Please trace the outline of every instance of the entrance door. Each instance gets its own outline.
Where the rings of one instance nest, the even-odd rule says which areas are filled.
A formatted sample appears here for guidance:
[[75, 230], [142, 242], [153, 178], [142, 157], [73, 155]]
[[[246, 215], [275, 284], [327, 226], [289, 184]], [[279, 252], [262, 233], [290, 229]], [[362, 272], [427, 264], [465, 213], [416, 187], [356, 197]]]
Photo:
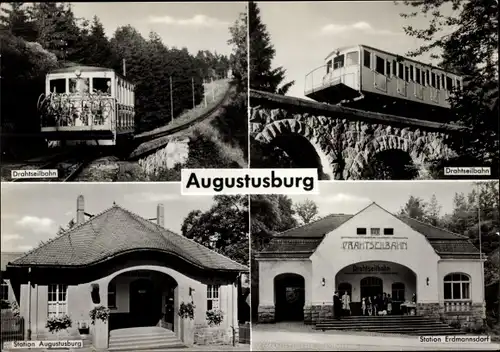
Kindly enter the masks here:
[[161, 315], [161, 296], [156, 290], [152, 280], [148, 279], [138, 279], [130, 283], [130, 306], [131, 326], [155, 326], [158, 322]]
[[276, 296], [275, 313], [275, 317], [277, 321], [299, 321], [304, 319], [303, 312], [305, 300], [305, 290], [303, 277], [293, 274], [285, 274], [275, 279], [275, 292]]
[[370, 297], [373, 299], [374, 296], [382, 295], [383, 293], [383, 280], [377, 277], [366, 277], [361, 280], [360, 284], [360, 288], [361, 298], [365, 297]]

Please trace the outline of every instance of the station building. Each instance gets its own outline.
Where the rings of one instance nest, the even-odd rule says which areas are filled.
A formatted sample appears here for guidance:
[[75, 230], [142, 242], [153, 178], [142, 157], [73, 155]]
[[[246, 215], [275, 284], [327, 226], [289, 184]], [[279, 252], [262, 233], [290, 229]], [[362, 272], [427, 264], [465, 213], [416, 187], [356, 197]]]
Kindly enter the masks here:
[[[72, 319], [72, 326], [67, 332], [69, 336], [75, 337], [87, 328], [93, 346], [99, 350], [108, 348], [110, 331], [120, 329], [138, 327], [161, 327], [173, 331], [180, 341], [188, 345], [204, 340], [203, 332], [207, 332], [206, 312], [210, 310], [220, 310], [223, 314], [223, 320], [215, 334], [231, 339], [238, 336], [238, 296], [241, 274], [249, 271], [246, 267], [183, 236], [167, 230], [164, 226], [164, 205], [158, 205], [156, 223], [131, 212], [115, 204], [110, 208], [85, 220], [84, 199], [80, 196], [77, 202], [77, 224], [71, 229], [7, 264], [7, 275], [24, 321], [26, 339], [36, 340], [55, 339], [45, 326], [49, 318], [67, 315]], [[97, 320], [92, 325], [89, 312], [99, 305], [109, 308], [110, 314], [108, 321]], [[194, 320], [181, 318], [178, 313], [182, 303], [194, 305]]]
[[333, 214], [311, 223], [275, 235], [265, 249], [256, 255], [259, 273], [259, 293], [258, 322], [274, 322], [286, 320], [298, 320], [310, 325], [333, 317], [333, 294], [338, 289], [340, 297], [347, 291], [351, 298], [351, 315], [362, 315], [361, 302], [363, 297], [371, 297], [386, 293], [391, 295], [393, 302], [393, 314], [403, 314], [401, 304], [411, 302], [415, 293], [416, 303], [412, 312], [404, 312], [439, 319], [448, 322], [453, 320], [482, 322], [484, 315], [484, 300], [483, 259], [478, 250], [466, 237], [433, 226], [408, 217], [394, 215], [373, 203], [354, 215]]

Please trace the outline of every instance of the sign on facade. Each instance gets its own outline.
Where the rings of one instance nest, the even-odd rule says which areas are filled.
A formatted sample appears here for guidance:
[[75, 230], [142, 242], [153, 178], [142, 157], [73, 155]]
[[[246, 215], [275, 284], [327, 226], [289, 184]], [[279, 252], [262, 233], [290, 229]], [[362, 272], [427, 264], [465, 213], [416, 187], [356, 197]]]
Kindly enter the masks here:
[[342, 241], [342, 249], [345, 250], [407, 250], [407, 241], [360, 241], [350, 240], [348, 241]]

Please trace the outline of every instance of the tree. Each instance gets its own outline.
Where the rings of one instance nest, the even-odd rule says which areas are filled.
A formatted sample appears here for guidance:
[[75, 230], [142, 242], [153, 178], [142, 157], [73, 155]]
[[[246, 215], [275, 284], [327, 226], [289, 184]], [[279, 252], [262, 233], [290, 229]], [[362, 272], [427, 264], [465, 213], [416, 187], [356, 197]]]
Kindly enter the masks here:
[[88, 65], [93, 65], [103, 67], [110, 67], [116, 59], [113, 58], [113, 54], [110, 43], [105, 34], [104, 28], [101, 22], [97, 16], [94, 16], [90, 28], [88, 36], [85, 39], [85, 48], [84, 63]]
[[0, 8], [3, 13], [0, 17], [0, 28], [9, 32], [13, 35], [20, 37], [28, 41], [34, 41], [36, 38], [36, 32], [34, 27], [34, 23], [30, 19], [23, 2], [13, 2], [9, 4], [11, 8], [4, 7]]
[[404, 215], [417, 220], [424, 221], [426, 214], [426, 209], [427, 205], [422, 199], [418, 197], [411, 196], [407, 202], [404, 207], [400, 211], [400, 215]]
[[439, 204], [435, 195], [436, 194], [433, 194], [430, 201], [427, 205], [427, 207], [425, 217], [426, 222], [430, 223], [434, 226], [438, 226], [440, 222], [440, 213], [442, 208]]
[[295, 204], [293, 208], [295, 212], [300, 219], [302, 224], [307, 224], [314, 220], [317, 217], [318, 213], [318, 209], [317, 205], [314, 201], [307, 199], [303, 202]]
[[214, 196], [214, 204], [208, 211], [204, 212], [197, 210], [191, 211], [184, 220], [181, 228], [182, 234], [186, 237], [191, 239], [244, 265], [248, 265], [249, 243], [248, 203], [248, 199], [247, 195], [230, 196]]
[[[405, 1], [405, 4], [419, 10], [401, 15], [405, 18], [414, 18], [420, 14], [431, 17], [428, 27], [423, 29], [417, 29], [410, 25], [403, 28], [406, 34], [424, 41], [425, 44], [408, 53], [412, 58], [428, 52], [434, 57], [443, 59], [440, 66], [464, 76], [464, 83], [462, 89], [455, 89], [450, 99], [450, 103], [455, 115], [454, 121], [468, 129], [466, 132], [449, 139], [447, 143], [459, 154], [458, 160], [462, 160], [461, 166], [475, 164], [479, 161], [492, 167], [495, 175], [498, 171], [499, 150], [498, 87], [498, 0], [475, 0], [466, 2], [458, 0], [424, 0], [420, 1]], [[444, 14], [446, 6], [451, 7], [452, 15]]]
[[293, 81], [284, 84], [286, 70], [282, 67], [272, 68], [272, 64], [275, 54], [275, 50], [271, 42], [270, 36], [265, 25], [260, 18], [260, 10], [254, 0], [248, 3], [249, 8], [248, 12], [249, 20], [250, 60], [249, 70], [250, 80], [250, 88], [280, 94], [285, 95], [295, 82]]
[[248, 31], [247, 22], [247, 11], [241, 13], [233, 25], [229, 29], [231, 37], [228, 41], [228, 45], [233, 45], [232, 53], [229, 60], [233, 75], [241, 91], [246, 91], [248, 84], [248, 50], [247, 35]]

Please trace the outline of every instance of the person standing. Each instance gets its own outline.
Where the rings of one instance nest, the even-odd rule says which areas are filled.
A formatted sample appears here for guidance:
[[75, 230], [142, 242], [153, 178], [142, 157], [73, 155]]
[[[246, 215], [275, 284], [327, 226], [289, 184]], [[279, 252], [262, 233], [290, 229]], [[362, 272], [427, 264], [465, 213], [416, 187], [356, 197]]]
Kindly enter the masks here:
[[366, 314], [366, 310], [367, 308], [366, 303], [367, 303], [364, 297], [363, 296], [361, 304], [362, 314], [364, 317]]
[[333, 298], [333, 302], [334, 316], [336, 320], [340, 320], [341, 318], [341, 310], [342, 304], [339, 295], [338, 291], [335, 291]]
[[388, 294], [387, 299], [387, 312], [390, 316], [392, 313], [392, 299], [390, 294]]
[[345, 316], [350, 315], [350, 297], [347, 291], [346, 291], [342, 297], [342, 309]]

